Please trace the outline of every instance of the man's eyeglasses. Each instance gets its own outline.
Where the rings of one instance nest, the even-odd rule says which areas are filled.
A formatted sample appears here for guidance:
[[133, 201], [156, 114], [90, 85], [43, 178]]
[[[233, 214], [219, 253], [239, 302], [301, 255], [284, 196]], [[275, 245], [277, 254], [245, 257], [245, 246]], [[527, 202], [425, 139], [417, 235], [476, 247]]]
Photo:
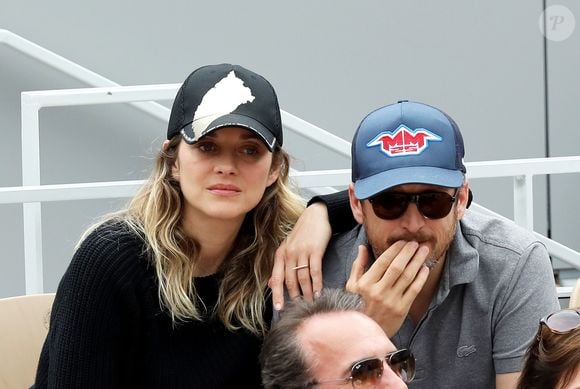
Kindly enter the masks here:
[[309, 385], [316, 385], [334, 382], [351, 382], [353, 388], [362, 388], [373, 387], [379, 383], [384, 371], [384, 362], [406, 383], [411, 382], [415, 375], [415, 359], [412, 353], [407, 349], [402, 349], [386, 354], [385, 358], [372, 358], [366, 359], [356, 362], [352, 365], [350, 376], [346, 378], [320, 381], [312, 381]]
[[407, 209], [410, 203], [415, 203], [420, 213], [425, 217], [429, 219], [441, 219], [448, 215], [457, 198], [457, 194], [460, 188], [457, 187], [453, 195], [443, 192], [432, 191], [415, 194], [392, 192], [382, 192], [370, 198], [369, 201], [371, 203], [373, 210], [377, 217], [387, 220], [393, 220], [402, 216]]
[[565, 334], [573, 331], [580, 328], [580, 309], [565, 309], [553, 313], [545, 317], [540, 320], [540, 332], [543, 325], [544, 326], [547, 327], [550, 331], [556, 334]]

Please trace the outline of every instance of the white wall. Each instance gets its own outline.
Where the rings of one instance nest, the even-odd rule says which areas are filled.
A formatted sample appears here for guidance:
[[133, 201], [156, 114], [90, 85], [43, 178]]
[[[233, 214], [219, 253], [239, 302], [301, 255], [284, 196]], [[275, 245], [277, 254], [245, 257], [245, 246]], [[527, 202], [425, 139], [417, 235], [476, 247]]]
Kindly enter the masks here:
[[[241, 64], [266, 76], [277, 89], [283, 109], [349, 140], [361, 118], [372, 109], [405, 98], [422, 101], [442, 108], [458, 122], [466, 139], [467, 161], [537, 157], [545, 156], [545, 111], [543, 39], [537, 24], [543, 7], [540, 0], [499, 1], [381, 1], [296, 0], [291, 2], [261, 1], [187, 1], [183, 0], [130, 2], [117, 0], [32, 2], [3, 0], [0, 15], [1, 26], [123, 85], [181, 82], [192, 69], [207, 63], [232, 62]], [[48, 108], [41, 113], [42, 184], [144, 178], [153, 155], [165, 135], [165, 125], [129, 107]], [[85, 86], [0, 44], [0, 151], [4, 161], [0, 167], [0, 186], [20, 185], [19, 91], [76, 87]], [[579, 99], [580, 81], [576, 69], [580, 68], [579, 34], [578, 30], [566, 41], [548, 44], [550, 155], [578, 155], [580, 150], [575, 108]], [[56, 203], [43, 205], [45, 274], [45, 289], [54, 291], [81, 231], [103, 211], [117, 207], [125, 200]], [[21, 205], [0, 205], [0, 297], [24, 293]], [[579, 250], [580, 246], [573, 228], [578, 217], [574, 200], [579, 187], [577, 175], [552, 179], [553, 237]], [[286, 142], [298, 169], [349, 167], [348, 161], [291, 137]], [[479, 180], [471, 182], [478, 202], [508, 216], [512, 214], [511, 180]], [[545, 179], [536, 180], [536, 230], [545, 233], [547, 208]], [[580, 18], [580, 4], [574, 0], [559, 1]]]

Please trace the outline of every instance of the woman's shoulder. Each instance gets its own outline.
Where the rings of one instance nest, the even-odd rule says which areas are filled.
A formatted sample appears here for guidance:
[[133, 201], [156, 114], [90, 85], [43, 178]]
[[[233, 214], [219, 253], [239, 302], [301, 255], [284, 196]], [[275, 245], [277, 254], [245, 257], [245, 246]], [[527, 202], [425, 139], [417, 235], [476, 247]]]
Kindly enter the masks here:
[[79, 250], [87, 247], [98, 246], [100, 250], [105, 250], [104, 252], [124, 250], [128, 249], [137, 248], [143, 249], [144, 241], [141, 235], [136, 229], [131, 227], [128, 222], [121, 219], [112, 219], [103, 222], [90, 230], [82, 239], [77, 250]]
[[140, 269], [145, 270], [148, 262], [146, 245], [139, 233], [126, 222], [122, 220], [110, 220], [104, 222], [91, 230], [82, 240], [75, 252], [70, 265], [71, 268], [81, 268], [87, 272], [110, 276], [111, 272], [118, 273], [128, 272]]

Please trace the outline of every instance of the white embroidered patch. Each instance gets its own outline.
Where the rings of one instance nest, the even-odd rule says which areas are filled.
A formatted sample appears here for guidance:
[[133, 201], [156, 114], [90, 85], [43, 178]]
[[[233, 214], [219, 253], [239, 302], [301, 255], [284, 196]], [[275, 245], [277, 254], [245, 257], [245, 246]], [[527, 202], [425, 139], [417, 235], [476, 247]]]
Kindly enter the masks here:
[[239, 79], [232, 70], [228, 75], [217, 83], [204, 96], [200, 104], [196, 109], [192, 124], [194, 136], [194, 141], [197, 141], [200, 137], [204, 135], [210, 123], [219, 117], [229, 114], [241, 105], [246, 103], [251, 102], [255, 99], [250, 88], [244, 86], [243, 80]]

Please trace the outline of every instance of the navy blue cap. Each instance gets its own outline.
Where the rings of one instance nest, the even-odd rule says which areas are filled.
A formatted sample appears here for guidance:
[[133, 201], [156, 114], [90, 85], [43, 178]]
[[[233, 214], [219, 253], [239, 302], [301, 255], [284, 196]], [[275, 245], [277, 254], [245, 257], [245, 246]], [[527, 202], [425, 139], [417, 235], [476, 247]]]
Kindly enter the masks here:
[[375, 110], [364, 118], [357, 129], [352, 142], [352, 177], [356, 197], [361, 200], [398, 185], [416, 183], [456, 188], [463, 184], [466, 171], [463, 161], [464, 147], [462, 136], [456, 123], [444, 112], [434, 107], [421, 103], [404, 100]]
[[180, 88], [174, 101], [168, 126], [167, 140], [180, 133], [188, 144], [196, 143], [200, 138], [217, 129], [230, 126], [244, 127], [256, 133], [266, 144], [271, 152], [276, 144], [282, 146], [283, 136], [280, 109], [275, 91], [271, 84], [263, 77], [239, 65], [225, 64], [203, 66], [193, 71], [186, 79]]

